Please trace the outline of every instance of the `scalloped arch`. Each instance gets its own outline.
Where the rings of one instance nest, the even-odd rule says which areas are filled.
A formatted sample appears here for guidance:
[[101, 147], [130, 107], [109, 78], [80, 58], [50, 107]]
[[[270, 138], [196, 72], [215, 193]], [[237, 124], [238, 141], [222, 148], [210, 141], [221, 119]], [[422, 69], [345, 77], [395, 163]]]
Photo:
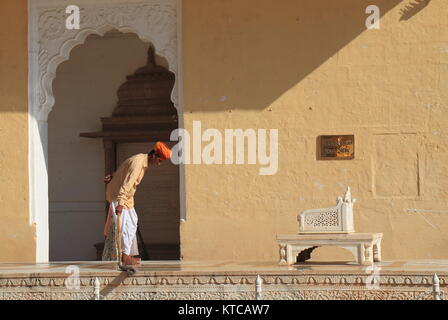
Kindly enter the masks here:
[[157, 55], [164, 57], [168, 61], [169, 70], [175, 74], [176, 80], [170, 97], [177, 109], [178, 107], [177, 37], [177, 13], [176, 1], [172, 0], [164, 1], [149, 0], [132, 4], [127, 3], [97, 4], [80, 5], [83, 19], [79, 30], [65, 30], [65, 24], [64, 7], [59, 3], [53, 7], [42, 7], [37, 9], [38, 30], [36, 39], [38, 50], [38, 76], [39, 80], [38, 93], [38, 105], [34, 106], [33, 113], [37, 120], [46, 121], [55, 103], [52, 86], [56, 73], [57, 67], [63, 62], [69, 59], [71, 50], [75, 47], [84, 43], [87, 37], [92, 34], [103, 36], [108, 31], [114, 29], [124, 33], [128, 32], [136, 34], [142, 41], [153, 44]]

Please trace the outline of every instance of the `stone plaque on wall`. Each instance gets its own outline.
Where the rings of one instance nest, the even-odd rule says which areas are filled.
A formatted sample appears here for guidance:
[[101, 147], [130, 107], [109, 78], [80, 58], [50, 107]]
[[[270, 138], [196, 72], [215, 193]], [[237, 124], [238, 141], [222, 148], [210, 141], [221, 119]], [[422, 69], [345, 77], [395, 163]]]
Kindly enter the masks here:
[[318, 151], [319, 153], [318, 158], [321, 160], [349, 160], [354, 159], [354, 150], [355, 142], [354, 135], [326, 135], [318, 137]]

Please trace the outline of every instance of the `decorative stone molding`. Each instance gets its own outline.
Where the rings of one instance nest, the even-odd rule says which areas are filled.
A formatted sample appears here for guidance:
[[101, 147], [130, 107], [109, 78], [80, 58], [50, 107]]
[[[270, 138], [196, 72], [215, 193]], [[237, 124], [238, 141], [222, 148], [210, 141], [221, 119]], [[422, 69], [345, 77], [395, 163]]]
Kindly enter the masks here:
[[353, 218], [353, 206], [357, 199], [351, 199], [351, 192], [349, 186], [343, 197], [338, 197], [336, 206], [330, 208], [314, 209], [306, 210], [300, 213], [298, 217], [299, 225], [299, 234], [314, 233], [351, 233], [355, 232]]
[[[32, 13], [37, 22], [38, 28], [34, 32], [30, 45], [37, 52], [38, 66], [37, 74], [38, 84], [36, 89], [37, 101], [36, 110], [33, 110], [36, 118], [45, 121], [55, 102], [52, 90], [52, 83], [56, 76], [56, 70], [60, 63], [68, 59], [71, 51], [74, 47], [83, 43], [90, 34], [104, 35], [109, 30], [116, 29], [122, 32], [132, 32], [137, 34], [141, 39], [154, 45], [156, 53], [167, 59], [169, 66], [169, 70], [178, 76], [177, 51], [177, 0], [141, 0], [137, 2], [129, 1], [124, 2], [110, 1], [85, 1], [81, 0], [76, 3], [80, 7], [81, 25], [80, 30], [67, 30], [65, 24], [67, 16], [65, 9], [67, 5], [64, 1], [44, 1], [42, 5], [35, 1], [30, 3], [33, 5]], [[178, 104], [178, 82], [177, 79], [171, 97], [176, 107]]]
[[[80, 288], [93, 288], [96, 276], [100, 284], [101, 290], [108, 286], [133, 287], [153, 287], [163, 286], [170, 287], [174, 286], [196, 288], [211, 285], [254, 285], [256, 281], [256, 276], [260, 275], [264, 285], [282, 284], [287, 285], [298, 284], [307, 285], [311, 284], [320, 285], [337, 285], [342, 284], [350, 287], [364, 285], [369, 281], [371, 274], [358, 272], [345, 272], [340, 274], [330, 273], [298, 272], [287, 273], [283, 272], [248, 274], [222, 274], [210, 275], [206, 274], [188, 275], [177, 274], [169, 275], [143, 275], [139, 273], [135, 276], [128, 277], [123, 273], [115, 272], [108, 275], [80, 276]], [[67, 274], [48, 276], [33, 276], [25, 275], [17, 277], [0, 277], [0, 291], [9, 288], [31, 288], [35, 290], [46, 288], [65, 288]], [[417, 287], [432, 288], [433, 274], [403, 273], [382, 272], [379, 278], [380, 285], [387, 289], [394, 287]], [[439, 275], [440, 286], [445, 289], [448, 284], [448, 275]]]
[[[81, 277], [79, 290], [68, 290], [65, 286], [65, 277], [61, 276], [33, 277], [0, 278], [0, 299], [26, 299], [45, 300], [62, 299], [93, 300], [95, 278], [99, 278], [100, 292], [100, 298], [109, 300], [122, 299], [137, 299], [141, 300], [164, 299], [187, 300], [207, 299], [230, 300], [246, 299], [250, 300], [255, 299], [255, 289], [256, 275], [250, 274], [186, 275], [177, 274], [171, 275], [140, 275], [129, 278], [123, 277], [119, 274], [109, 275]], [[298, 273], [296, 274], [260, 274], [263, 285], [263, 299], [274, 300], [345, 299], [349, 300], [394, 299], [400, 300], [433, 299], [432, 286], [432, 274], [380, 274], [378, 289], [371, 289], [367, 285], [371, 279], [370, 274], [354, 273], [339, 274], [329, 273]], [[442, 300], [447, 296], [446, 286], [448, 279], [444, 274], [440, 279]]]

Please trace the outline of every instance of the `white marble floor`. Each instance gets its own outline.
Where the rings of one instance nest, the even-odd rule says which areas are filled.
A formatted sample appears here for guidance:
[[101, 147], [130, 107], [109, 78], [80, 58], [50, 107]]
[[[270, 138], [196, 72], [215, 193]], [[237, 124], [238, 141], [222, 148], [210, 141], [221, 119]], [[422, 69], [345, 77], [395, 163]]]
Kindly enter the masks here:
[[[228, 274], [242, 273], [249, 274], [276, 274], [333, 273], [337, 274], [350, 273], [364, 273], [373, 267], [359, 266], [352, 262], [333, 262], [329, 263], [323, 262], [308, 262], [291, 266], [281, 266], [274, 262], [254, 262], [206, 261], [199, 262], [189, 261], [145, 261], [138, 269], [139, 274], [182, 274], [186, 275], [197, 274], [215, 274], [213, 273]], [[94, 274], [98, 275], [105, 274], [118, 273], [116, 264], [111, 262], [97, 262], [99, 261], [79, 262], [74, 261], [72, 262], [56, 262], [36, 264], [16, 263], [0, 263], [0, 277], [7, 277], [13, 275], [30, 275], [34, 276], [43, 275], [47, 275], [66, 274], [68, 266], [75, 266], [79, 267], [80, 274], [85, 275]], [[382, 273], [435, 274], [433, 273], [448, 275], [448, 260], [398, 260], [396, 261], [386, 261], [379, 263], [375, 263], [375, 267], [380, 269]]]

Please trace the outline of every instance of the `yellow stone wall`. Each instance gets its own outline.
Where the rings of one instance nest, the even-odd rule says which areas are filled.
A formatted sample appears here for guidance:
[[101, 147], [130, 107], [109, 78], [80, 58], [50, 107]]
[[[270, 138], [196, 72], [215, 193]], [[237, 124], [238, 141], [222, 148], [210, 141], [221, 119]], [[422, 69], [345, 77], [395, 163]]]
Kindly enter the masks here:
[[[342, 195], [347, 185], [351, 186], [353, 196], [359, 200], [355, 205], [355, 227], [357, 232], [383, 232], [383, 259], [402, 259], [448, 258], [448, 143], [446, 139], [448, 131], [448, 1], [432, 0], [425, 8], [410, 5], [416, 1], [378, 0], [374, 2], [381, 10], [381, 30], [367, 30], [365, 9], [373, 1], [355, 0], [286, 0], [279, 2], [268, 0], [188, 0], [183, 5], [184, 126], [192, 133], [192, 120], [201, 120], [203, 128], [255, 128], [279, 128], [279, 170], [275, 176], [258, 176], [258, 165], [191, 165], [186, 167], [186, 189], [187, 221], [181, 225], [182, 254], [185, 260], [278, 260], [278, 248], [275, 240], [276, 234], [297, 233], [297, 214], [304, 209], [334, 206], [336, 197]], [[356, 138], [356, 158], [352, 161], [316, 161], [316, 137], [325, 134], [354, 134]], [[346, 252], [318, 249], [315, 258], [341, 258]]]
[[35, 260], [35, 231], [34, 226], [30, 226], [28, 203], [29, 199], [28, 190], [28, 89], [27, 22], [27, 0], [2, 0], [0, 10], [0, 144], [0, 262], [13, 261], [29, 262]]
[[[367, 17], [364, 9], [372, 2], [363, 0], [283, 0], [279, 3], [269, 0], [183, 0], [183, 26], [184, 118], [186, 128], [192, 131], [192, 120], [201, 120], [203, 128], [279, 129], [279, 170], [275, 176], [258, 176], [259, 165], [224, 166], [191, 165], [186, 167], [187, 221], [181, 225], [182, 256], [186, 260], [277, 260], [276, 234], [297, 233], [296, 215], [304, 209], [332, 206], [348, 184], [358, 201], [355, 206], [355, 225], [358, 232], [384, 232], [383, 258], [391, 259], [447, 258], [448, 231], [448, 144], [445, 137], [448, 130], [448, 3], [444, 0], [433, 0], [424, 8], [410, 8], [411, 0], [376, 0], [382, 15], [380, 30], [366, 30], [364, 22]], [[0, 261], [35, 261], [34, 227], [29, 224], [28, 196], [27, 41], [27, 0], [2, 0], [0, 14], [0, 170], [1, 174], [0, 195]], [[356, 158], [352, 161], [316, 161], [316, 136], [324, 134], [356, 134]], [[321, 250], [316, 253], [316, 258], [339, 257], [346, 253]]]

